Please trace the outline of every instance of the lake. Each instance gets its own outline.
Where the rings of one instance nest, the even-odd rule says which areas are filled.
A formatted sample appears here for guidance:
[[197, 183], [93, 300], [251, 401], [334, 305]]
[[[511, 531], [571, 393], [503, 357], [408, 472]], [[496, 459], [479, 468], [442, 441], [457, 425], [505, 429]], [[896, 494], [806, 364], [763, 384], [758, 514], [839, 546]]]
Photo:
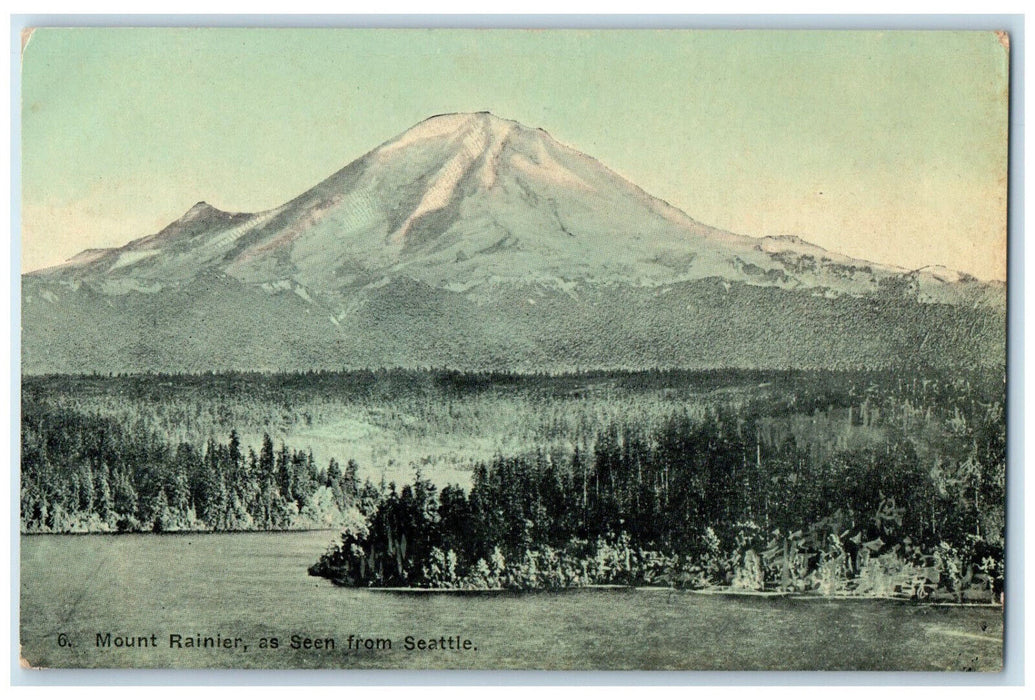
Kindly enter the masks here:
[[33, 666], [96, 668], [282, 668], [784, 670], [1000, 670], [1002, 661], [1002, 609], [994, 607], [933, 606], [891, 601], [711, 595], [659, 590], [577, 590], [555, 593], [398, 593], [340, 588], [323, 579], [308, 576], [307, 569], [338, 536], [334, 531], [317, 532], [137, 535], [41, 535], [21, 537], [21, 637], [23, 657]]

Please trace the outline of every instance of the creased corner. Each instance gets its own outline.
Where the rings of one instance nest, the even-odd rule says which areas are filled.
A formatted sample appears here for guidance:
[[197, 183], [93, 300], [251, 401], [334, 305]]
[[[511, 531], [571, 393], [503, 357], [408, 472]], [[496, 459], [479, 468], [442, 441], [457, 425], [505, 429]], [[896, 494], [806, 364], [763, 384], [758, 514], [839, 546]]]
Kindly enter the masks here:
[[28, 44], [37, 28], [35, 27], [27, 27], [22, 29], [21, 34], [21, 55], [24, 56], [25, 50]]

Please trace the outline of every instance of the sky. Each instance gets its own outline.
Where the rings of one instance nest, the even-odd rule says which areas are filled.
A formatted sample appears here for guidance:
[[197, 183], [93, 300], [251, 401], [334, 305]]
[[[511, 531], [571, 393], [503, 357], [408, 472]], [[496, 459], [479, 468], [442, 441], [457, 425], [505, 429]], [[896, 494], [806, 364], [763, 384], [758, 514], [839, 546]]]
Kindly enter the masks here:
[[22, 55], [22, 272], [60, 263], [83, 249], [116, 246], [156, 232], [201, 200], [226, 211], [260, 211], [280, 205], [390, 138], [433, 114], [484, 110], [544, 130], [708, 225], [745, 235], [796, 235], [835, 252], [912, 269], [938, 264], [986, 279], [1006, 279], [1007, 49], [992, 32], [445, 30], [47, 28], [35, 30]]

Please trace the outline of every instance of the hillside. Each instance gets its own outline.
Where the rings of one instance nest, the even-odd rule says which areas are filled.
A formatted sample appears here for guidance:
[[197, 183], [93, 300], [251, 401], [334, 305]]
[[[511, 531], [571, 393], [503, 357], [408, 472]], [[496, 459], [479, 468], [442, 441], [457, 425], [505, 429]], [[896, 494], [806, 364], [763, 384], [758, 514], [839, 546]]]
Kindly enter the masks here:
[[393, 365], [560, 371], [580, 367], [837, 367], [915, 362], [942, 365], [1002, 364], [1005, 360], [1005, 289], [1001, 283], [986, 283], [944, 269], [905, 270], [840, 256], [794, 237], [752, 238], [708, 227], [625, 180], [598, 162], [554, 140], [547, 133], [484, 113], [434, 116], [361, 157], [291, 201], [263, 213], [225, 213], [201, 201], [164, 229], [116, 249], [84, 251], [63, 265], [23, 276], [23, 372], [199, 371], [227, 369], [285, 370]]

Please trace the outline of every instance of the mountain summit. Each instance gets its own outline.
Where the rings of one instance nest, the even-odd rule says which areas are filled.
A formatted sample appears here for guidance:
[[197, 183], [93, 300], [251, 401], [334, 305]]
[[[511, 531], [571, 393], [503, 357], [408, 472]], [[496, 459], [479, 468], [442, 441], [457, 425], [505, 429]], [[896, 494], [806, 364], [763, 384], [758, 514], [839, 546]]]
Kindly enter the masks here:
[[[710, 228], [630, 183], [590, 157], [560, 143], [545, 132], [484, 112], [433, 116], [369, 152], [289, 202], [263, 213], [229, 213], [200, 202], [161, 231], [114, 249], [85, 251], [63, 265], [23, 277], [26, 371], [268, 369], [385, 365], [420, 365], [536, 369], [584, 366], [819, 365], [888, 362], [909, 349], [905, 340], [890, 348], [882, 344], [882, 327], [856, 328], [878, 340], [861, 339], [851, 351], [791, 339], [796, 329], [824, 335], [840, 326], [830, 316], [875, 299], [936, 315], [966, 307], [983, 318], [1001, 306], [1002, 289], [946, 270], [908, 271], [840, 256], [791, 237], [752, 238]], [[783, 317], [784, 328], [760, 347], [748, 341]], [[718, 322], [729, 341], [720, 342], [710, 328]]]

